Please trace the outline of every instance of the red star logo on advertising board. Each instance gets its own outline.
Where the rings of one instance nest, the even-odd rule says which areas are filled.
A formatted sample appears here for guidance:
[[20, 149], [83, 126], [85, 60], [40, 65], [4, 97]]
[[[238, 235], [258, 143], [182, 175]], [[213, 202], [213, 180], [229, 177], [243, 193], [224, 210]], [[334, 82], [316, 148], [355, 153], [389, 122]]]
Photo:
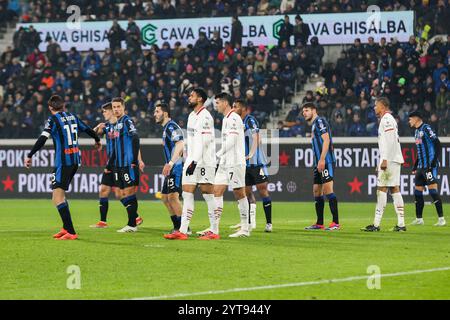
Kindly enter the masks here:
[[2, 182], [4, 186], [3, 191], [9, 191], [14, 192], [14, 188], [13, 188], [15, 181], [16, 180], [11, 180], [9, 174], [5, 180], [2, 180]]
[[347, 183], [351, 188], [350, 193], [353, 194], [355, 192], [361, 193], [361, 187], [363, 184], [363, 182], [360, 182], [357, 177], [354, 177], [353, 181]]
[[289, 162], [290, 156], [283, 150], [281, 154], [279, 156], [279, 162], [281, 166], [288, 166], [289, 164]]

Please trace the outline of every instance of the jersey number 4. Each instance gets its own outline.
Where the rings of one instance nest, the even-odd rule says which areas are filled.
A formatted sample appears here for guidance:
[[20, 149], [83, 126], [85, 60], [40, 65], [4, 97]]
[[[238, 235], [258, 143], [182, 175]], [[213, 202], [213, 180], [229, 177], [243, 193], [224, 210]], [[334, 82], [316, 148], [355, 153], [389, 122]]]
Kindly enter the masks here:
[[77, 124], [72, 124], [70, 125], [64, 125], [64, 129], [66, 130], [67, 135], [68, 145], [73, 145], [77, 144]]

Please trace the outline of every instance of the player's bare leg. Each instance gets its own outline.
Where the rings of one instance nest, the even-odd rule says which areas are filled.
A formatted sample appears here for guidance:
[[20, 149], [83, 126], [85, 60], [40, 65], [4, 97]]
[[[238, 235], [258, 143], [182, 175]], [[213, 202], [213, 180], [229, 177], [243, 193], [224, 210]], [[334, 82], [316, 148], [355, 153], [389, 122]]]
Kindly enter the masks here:
[[323, 189], [321, 184], [314, 184], [313, 187], [313, 193], [315, 201], [315, 207], [317, 218], [316, 223], [310, 226], [305, 228], [305, 230], [320, 230], [324, 229], [324, 204]]
[[121, 202], [126, 209], [128, 214], [128, 222], [126, 226], [118, 231], [119, 233], [136, 232], [137, 230], [137, 226], [136, 220], [138, 216], [137, 213], [138, 208], [138, 204], [136, 196], [136, 186], [131, 186], [133, 187], [128, 187], [124, 189], [121, 189]]
[[61, 231], [53, 236], [55, 239], [64, 240], [74, 240], [78, 238], [78, 237], [74, 228], [72, 221], [68, 204], [65, 198], [65, 193], [64, 189], [60, 188], [53, 189], [52, 198], [52, 202], [57, 208], [63, 223], [63, 227]]

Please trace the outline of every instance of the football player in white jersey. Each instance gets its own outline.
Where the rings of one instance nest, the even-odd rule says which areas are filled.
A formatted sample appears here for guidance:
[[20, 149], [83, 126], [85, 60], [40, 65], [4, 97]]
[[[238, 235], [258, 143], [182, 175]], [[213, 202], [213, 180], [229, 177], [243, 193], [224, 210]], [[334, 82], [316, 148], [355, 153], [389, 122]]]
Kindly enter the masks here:
[[237, 201], [241, 219], [241, 229], [235, 233], [230, 235], [230, 237], [247, 237], [250, 235], [249, 212], [249, 203], [245, 191], [245, 179], [246, 167], [244, 126], [241, 118], [232, 107], [232, 97], [226, 93], [219, 93], [215, 98], [217, 109], [224, 116], [222, 124], [221, 145], [221, 149], [217, 152], [217, 156], [219, 163], [214, 184], [214, 194], [217, 207], [215, 211], [215, 223], [212, 230], [207, 231], [200, 239], [209, 240], [219, 239], [219, 223], [223, 208], [223, 195], [230, 184]]
[[376, 100], [375, 107], [375, 112], [380, 121], [378, 132], [378, 141], [380, 156], [380, 162], [377, 169], [378, 174], [377, 185], [377, 202], [374, 223], [360, 230], [369, 232], [380, 231], [380, 224], [387, 202], [387, 191], [390, 190], [393, 200], [395, 209], [398, 219], [398, 223], [393, 229], [393, 231], [400, 232], [406, 231], [404, 219], [404, 202], [400, 190], [400, 175], [401, 167], [404, 162], [399, 139], [397, 122], [390, 112], [390, 104], [388, 98], [381, 97]]
[[211, 115], [204, 105], [207, 98], [206, 92], [200, 88], [196, 88], [191, 91], [189, 98], [189, 105], [193, 110], [189, 116], [187, 126], [187, 154], [183, 169], [182, 184], [183, 207], [181, 225], [180, 230], [163, 236], [167, 239], [182, 240], [186, 240], [189, 224], [194, 212], [194, 192], [199, 185], [199, 187], [207, 204], [210, 223], [212, 228], [215, 223], [215, 215], [216, 203], [214, 197], [214, 184], [216, 162], [216, 158], [214, 128], [214, 121]]

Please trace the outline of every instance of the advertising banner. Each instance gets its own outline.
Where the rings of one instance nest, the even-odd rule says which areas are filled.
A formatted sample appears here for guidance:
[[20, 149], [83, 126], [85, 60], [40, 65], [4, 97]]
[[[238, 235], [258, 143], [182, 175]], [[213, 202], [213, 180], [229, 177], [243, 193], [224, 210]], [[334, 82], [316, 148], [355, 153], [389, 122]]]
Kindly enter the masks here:
[[[398, 11], [394, 12], [370, 12], [327, 14], [308, 14], [302, 15], [304, 23], [308, 23], [313, 37], [317, 36], [321, 45], [352, 44], [355, 38], [359, 38], [365, 43], [371, 35], [377, 43], [382, 36], [388, 39], [395, 37], [402, 42], [408, 41], [409, 36], [414, 34], [414, 11]], [[208, 18], [135, 20], [141, 31], [141, 38], [144, 49], [156, 43], [160, 48], [166, 40], [172, 48], [177, 41], [184, 45], [195, 44], [200, 32], [205, 32], [207, 37], [211, 38], [214, 31], [219, 31], [224, 42], [230, 40], [231, 32], [231, 17]], [[71, 47], [75, 47], [80, 51], [86, 51], [92, 48], [97, 51], [101, 51], [109, 47], [108, 32], [112, 25], [112, 21], [92, 21], [77, 23], [68, 22], [54, 23], [31, 23], [18, 24], [17, 28], [32, 25], [40, 33], [42, 41], [40, 51], [46, 51], [47, 44], [44, 40], [49, 36], [59, 43], [63, 51], [69, 51]], [[277, 45], [279, 37], [278, 33], [284, 16], [262, 16], [240, 17], [243, 27], [243, 43], [245, 47], [250, 40], [255, 45]], [[128, 21], [118, 21], [122, 28], [126, 30]], [[291, 23], [294, 23], [295, 14], [290, 16]]]
[[[24, 160], [32, 145], [22, 146], [18, 145], [10, 146], [0, 145], [0, 198], [51, 198], [50, 181], [54, 163], [53, 159], [54, 153], [50, 142], [47, 147], [38, 152], [33, 158], [33, 167], [29, 170], [24, 167]], [[336, 156], [335, 177], [335, 192], [341, 201], [358, 202], [373, 202], [376, 198], [376, 175], [375, 168], [378, 162], [379, 154], [377, 144], [373, 142], [363, 144], [341, 143], [335, 143], [334, 151]], [[312, 197], [313, 169], [313, 154], [309, 143], [287, 144], [280, 143], [279, 148], [279, 168], [277, 173], [270, 176], [269, 190], [274, 201], [311, 201]], [[88, 146], [82, 146], [82, 164], [73, 180], [69, 193], [71, 198], [98, 199], [98, 189], [103, 169], [106, 164], [107, 158], [105, 149], [99, 152]], [[140, 199], [156, 200], [155, 194], [160, 191], [164, 178], [161, 174], [163, 162], [162, 146], [157, 144], [142, 144], [141, 149], [143, 158], [147, 165], [145, 171], [140, 178], [139, 195]], [[414, 143], [402, 143], [402, 150], [405, 161], [402, 171], [401, 182], [401, 191], [407, 201], [413, 201], [414, 177], [411, 173], [412, 167], [416, 157], [416, 149]], [[439, 169], [440, 191], [444, 201], [450, 201], [450, 188], [449, 184], [450, 170], [450, 142], [444, 141], [442, 145], [441, 168]], [[225, 194], [228, 201], [233, 199], [231, 191]]]

